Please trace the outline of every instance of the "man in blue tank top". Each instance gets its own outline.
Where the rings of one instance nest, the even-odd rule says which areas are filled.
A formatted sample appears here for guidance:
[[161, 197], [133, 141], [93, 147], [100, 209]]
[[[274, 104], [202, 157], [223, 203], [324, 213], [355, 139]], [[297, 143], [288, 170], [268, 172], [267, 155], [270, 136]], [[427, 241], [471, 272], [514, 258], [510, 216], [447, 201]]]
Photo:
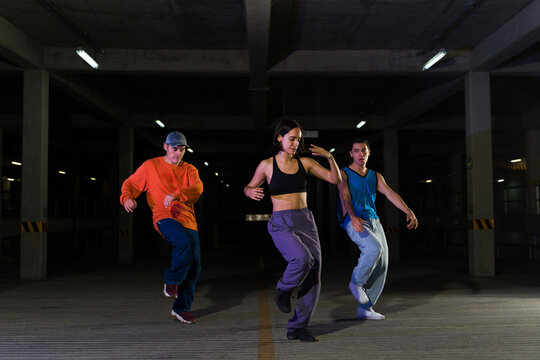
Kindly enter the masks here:
[[355, 139], [352, 143], [350, 153], [352, 164], [342, 169], [341, 174], [343, 181], [338, 185], [339, 195], [338, 218], [340, 223], [351, 239], [359, 248], [361, 252], [357, 265], [353, 270], [349, 289], [358, 303], [357, 319], [384, 320], [384, 316], [374, 311], [373, 307], [381, 294], [385, 283], [388, 264], [388, 249], [384, 230], [377, 215], [375, 205], [376, 191], [382, 193], [395, 206], [407, 215], [407, 229], [418, 228], [418, 222], [413, 212], [405, 203], [400, 196], [387, 185], [382, 175], [371, 170], [366, 167], [370, 152], [369, 142], [364, 139]]

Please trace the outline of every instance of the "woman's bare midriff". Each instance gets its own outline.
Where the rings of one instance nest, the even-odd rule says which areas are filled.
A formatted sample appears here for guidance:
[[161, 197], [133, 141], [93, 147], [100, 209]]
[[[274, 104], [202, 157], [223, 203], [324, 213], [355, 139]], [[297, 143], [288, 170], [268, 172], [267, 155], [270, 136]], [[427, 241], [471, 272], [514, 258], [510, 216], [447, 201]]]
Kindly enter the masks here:
[[298, 209], [307, 208], [307, 192], [300, 192], [298, 193], [293, 193], [278, 195], [271, 196], [273, 207], [273, 211], [291, 210]]

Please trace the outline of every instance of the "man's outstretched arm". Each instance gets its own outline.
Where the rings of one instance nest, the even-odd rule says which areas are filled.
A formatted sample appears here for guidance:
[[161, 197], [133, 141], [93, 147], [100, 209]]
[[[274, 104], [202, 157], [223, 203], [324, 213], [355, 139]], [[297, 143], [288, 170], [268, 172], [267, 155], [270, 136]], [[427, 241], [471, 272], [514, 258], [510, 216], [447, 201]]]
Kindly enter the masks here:
[[414, 213], [406, 204], [400, 196], [388, 186], [381, 174], [377, 173], [377, 190], [381, 193], [395, 206], [406, 214], [407, 218], [407, 228], [410, 229], [414, 228], [415, 230], [418, 226], [418, 221]]

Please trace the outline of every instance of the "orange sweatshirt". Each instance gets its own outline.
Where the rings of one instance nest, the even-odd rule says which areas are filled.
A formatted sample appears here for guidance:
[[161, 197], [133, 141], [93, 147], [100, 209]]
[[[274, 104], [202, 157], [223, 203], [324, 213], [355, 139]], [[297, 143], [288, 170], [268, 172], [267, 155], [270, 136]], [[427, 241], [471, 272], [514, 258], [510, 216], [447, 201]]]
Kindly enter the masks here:
[[[122, 184], [121, 191], [120, 201], [123, 206], [126, 199], [131, 198], [136, 199], [142, 192], [147, 191], [147, 201], [152, 211], [154, 227], [159, 231], [157, 226], [157, 222], [165, 218], [172, 218], [177, 220], [185, 227], [193, 230], [197, 230], [197, 225], [194, 210], [194, 204], [199, 198], [203, 191], [203, 184], [198, 174], [198, 170], [192, 165], [182, 161], [179, 165], [168, 164], [163, 157], [157, 157], [146, 161]], [[168, 209], [164, 205], [164, 197], [169, 194], [174, 194], [175, 198]]]

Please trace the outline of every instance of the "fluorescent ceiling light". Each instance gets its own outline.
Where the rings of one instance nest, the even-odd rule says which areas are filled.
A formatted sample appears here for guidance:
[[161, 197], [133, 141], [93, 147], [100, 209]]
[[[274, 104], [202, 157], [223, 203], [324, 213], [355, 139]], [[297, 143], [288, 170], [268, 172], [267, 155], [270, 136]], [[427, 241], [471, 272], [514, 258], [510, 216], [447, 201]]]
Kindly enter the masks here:
[[76, 51], [77, 54], [89, 65], [93, 68], [96, 69], [98, 69], [99, 65], [92, 57], [81, 48], [78, 48]]
[[438, 53], [425, 63], [422, 69], [423, 71], [427, 70], [444, 57], [447, 53], [447, 51], [443, 48], [444, 49], [440, 49]]
[[209, 163], [205, 161], [204, 164], [205, 166], [209, 166]]
[[159, 120], [155, 120], [155, 123], [162, 128], [166, 127], [164, 126], [166, 125]]
[[502, 179], [498, 179], [497, 182], [500, 183], [504, 182], [506, 180]]
[[514, 159], [509, 162], [513, 163], [521, 162], [523, 160], [520, 158], [516, 159]]
[[191, 148], [187, 148], [187, 151], [191, 153], [194, 153], [194, 150]]
[[90, 177], [90, 180], [94, 181], [98, 180], [94, 177]]
[[13, 178], [7, 178], [7, 181], [11, 181], [12, 182], [16, 180]]
[[357, 129], [358, 127], [358, 129], [362, 127], [366, 124], [366, 121], [363, 121], [363, 120], [359, 122], [356, 126]]
[[19, 166], [22, 166], [22, 163], [21, 162], [13, 161], [12, 160], [11, 164]]
[[426, 183], [432, 183], [432, 180], [430, 179], [425, 180]]
[[335, 148], [332, 148], [328, 151], [331, 153], [333, 153], [335, 150]]
[[65, 175], [67, 173], [65, 171], [59, 170], [58, 173], [61, 174]]

